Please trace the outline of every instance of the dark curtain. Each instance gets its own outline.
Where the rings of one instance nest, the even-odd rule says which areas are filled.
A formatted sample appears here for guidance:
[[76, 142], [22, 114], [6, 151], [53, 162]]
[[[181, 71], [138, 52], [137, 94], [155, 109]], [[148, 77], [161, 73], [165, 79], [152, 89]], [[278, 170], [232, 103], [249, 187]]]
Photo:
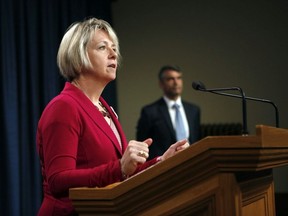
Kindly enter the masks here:
[[[42, 181], [35, 141], [37, 124], [42, 111], [47, 103], [62, 90], [65, 81], [60, 77], [56, 63], [56, 58], [58, 47], [67, 27], [74, 22], [92, 16], [104, 19], [111, 23], [111, 5], [110, 0], [1, 0], [0, 16], [1, 18], [0, 47], [1, 85], [0, 90], [1, 98], [0, 117], [1, 122], [0, 135], [1, 139], [0, 150], [0, 167], [1, 171], [0, 184], [0, 215], [11, 216], [36, 215], [42, 200]], [[104, 96], [111, 105], [117, 109], [116, 92], [116, 83], [112, 82], [104, 92]]]

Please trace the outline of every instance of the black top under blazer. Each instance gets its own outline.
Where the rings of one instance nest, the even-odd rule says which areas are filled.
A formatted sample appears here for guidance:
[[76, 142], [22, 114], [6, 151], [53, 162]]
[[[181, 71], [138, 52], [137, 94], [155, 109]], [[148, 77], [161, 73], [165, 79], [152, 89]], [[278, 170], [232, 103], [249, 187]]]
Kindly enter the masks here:
[[[142, 108], [140, 117], [138, 121], [137, 128], [136, 136], [137, 140], [142, 141], [148, 138], [152, 138], [153, 142], [149, 149], [149, 160], [157, 156], [161, 156], [169, 147], [172, 144], [176, 142], [176, 136], [170, 116], [167, 105], [164, 99], [160, 97], [160, 99], [151, 104], [147, 105]], [[186, 102], [182, 100], [182, 104], [184, 108], [186, 115], [189, 127], [190, 134], [189, 135], [189, 143], [191, 144], [195, 142], [200, 139], [200, 109], [197, 105], [190, 103]]]

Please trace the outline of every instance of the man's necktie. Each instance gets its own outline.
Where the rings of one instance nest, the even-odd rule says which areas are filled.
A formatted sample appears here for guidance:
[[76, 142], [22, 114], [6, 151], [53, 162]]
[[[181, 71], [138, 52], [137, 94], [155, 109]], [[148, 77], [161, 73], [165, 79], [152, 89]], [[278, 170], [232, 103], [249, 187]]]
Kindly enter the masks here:
[[181, 107], [177, 104], [174, 104], [173, 107], [175, 110], [175, 127], [176, 137], [177, 141], [187, 138], [186, 135], [184, 124], [179, 108]]

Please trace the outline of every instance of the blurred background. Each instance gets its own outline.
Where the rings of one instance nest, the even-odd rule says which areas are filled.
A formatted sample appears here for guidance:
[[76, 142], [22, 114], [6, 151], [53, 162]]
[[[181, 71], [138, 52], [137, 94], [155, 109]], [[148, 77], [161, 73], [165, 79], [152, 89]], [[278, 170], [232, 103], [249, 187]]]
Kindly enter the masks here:
[[[184, 86], [183, 99], [200, 105], [201, 111], [201, 120], [203, 124], [233, 123], [242, 123], [242, 107], [241, 100], [192, 90], [192, 81], [202, 81], [207, 88], [230, 87], [238, 86], [242, 88], [247, 96], [269, 99], [279, 107], [280, 128], [288, 128], [288, 99], [286, 93], [288, 74], [288, 2], [284, 0], [234, 0], [178, 0], [147, 0], [143, 1], [127, 0], [73, 0], [1, 0], [0, 64], [1, 68], [1, 103], [0, 112], [1, 122], [0, 167], [2, 172], [0, 180], [0, 215], [35, 215], [42, 200], [41, 175], [35, 143], [35, 138], [37, 123], [42, 111], [47, 103], [63, 89], [64, 80], [60, 77], [56, 63], [56, 55], [61, 38], [70, 24], [90, 16], [101, 18], [111, 23], [118, 35], [120, 43], [120, 49], [123, 59], [117, 75], [117, 80], [111, 83], [105, 91], [104, 96], [117, 112], [128, 139], [135, 139], [136, 127], [141, 107], [159, 98], [161, 94], [158, 84], [157, 75], [161, 66], [165, 64], [177, 65], [183, 70]], [[255, 125], [261, 124], [275, 126], [275, 113], [272, 105], [257, 102], [247, 101], [248, 132], [255, 135]], [[287, 166], [274, 170], [276, 194], [288, 194], [288, 171]]]

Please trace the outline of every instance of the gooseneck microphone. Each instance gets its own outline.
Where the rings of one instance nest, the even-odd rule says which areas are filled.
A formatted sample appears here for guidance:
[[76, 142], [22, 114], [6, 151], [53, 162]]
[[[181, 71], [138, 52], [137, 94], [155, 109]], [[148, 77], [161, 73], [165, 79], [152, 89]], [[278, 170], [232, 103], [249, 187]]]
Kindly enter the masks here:
[[[216, 94], [226, 96], [237, 98], [243, 98], [243, 95], [238, 95], [221, 92], [218, 91], [219, 90], [224, 91], [232, 89], [237, 89], [237, 87], [229, 88], [221, 88], [215, 90], [218, 90], [216, 91], [214, 90], [216, 89], [210, 89], [206, 89], [205, 85], [201, 82], [199, 81], [197, 82], [193, 82], [192, 85], [193, 89], [197, 90], [202, 91], [210, 92]], [[275, 123], [276, 127], [279, 128], [279, 113], [278, 108], [275, 103], [270, 100], [259, 98], [245, 96], [245, 99], [248, 100], [256, 101], [270, 104], [274, 107], [275, 113]]]
[[242, 131], [242, 135], [248, 135], [247, 124], [247, 114], [246, 97], [244, 92], [240, 87], [236, 87], [220, 88], [206, 89], [205, 85], [202, 82], [198, 81], [196, 82], [192, 82], [192, 85], [193, 89], [201, 91], [215, 93], [215, 94], [224, 95], [225, 95], [229, 93], [220, 93], [223, 91], [236, 91], [240, 92], [240, 95], [234, 95], [240, 98], [242, 98], [242, 125], [243, 123]]

